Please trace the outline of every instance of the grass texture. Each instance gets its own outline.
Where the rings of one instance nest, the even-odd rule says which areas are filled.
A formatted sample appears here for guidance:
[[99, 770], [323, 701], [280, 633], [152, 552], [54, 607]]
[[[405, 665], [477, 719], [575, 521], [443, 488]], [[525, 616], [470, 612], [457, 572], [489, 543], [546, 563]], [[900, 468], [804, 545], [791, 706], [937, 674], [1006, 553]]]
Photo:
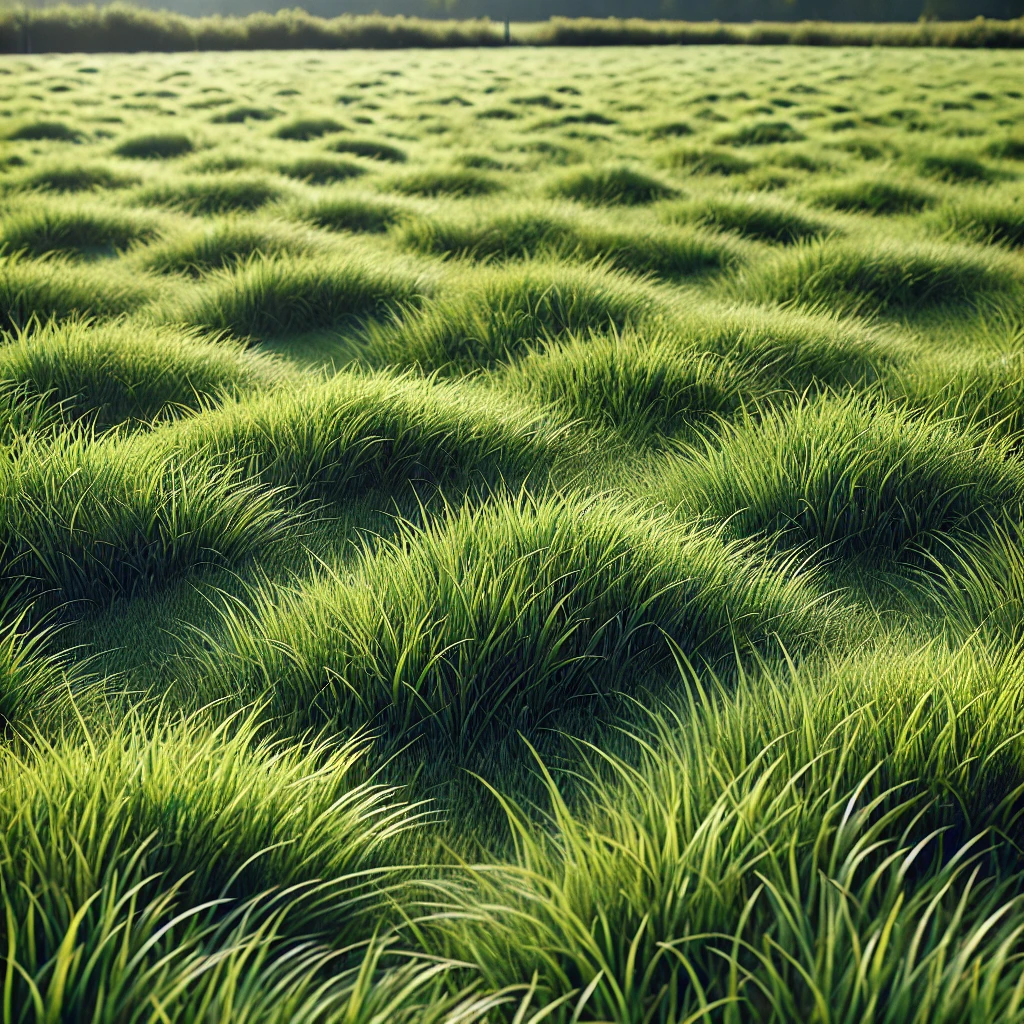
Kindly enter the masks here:
[[[3, 1023], [251, 1021], [268, 1024], [772, 1024], [841, 1021], [1024, 1024], [1024, 746], [1024, 248], [1024, 77], [1016, 23], [743, 26], [577, 20], [513, 27], [513, 40], [561, 47], [502, 46], [499, 24], [302, 15], [197, 19], [113, 7], [32, 10], [32, 54], [12, 54], [0, 69], [0, 1007]], [[757, 45], [614, 48], [624, 42]], [[146, 56], [112, 53], [130, 38]], [[15, 22], [0, 12], [0, 48]]]

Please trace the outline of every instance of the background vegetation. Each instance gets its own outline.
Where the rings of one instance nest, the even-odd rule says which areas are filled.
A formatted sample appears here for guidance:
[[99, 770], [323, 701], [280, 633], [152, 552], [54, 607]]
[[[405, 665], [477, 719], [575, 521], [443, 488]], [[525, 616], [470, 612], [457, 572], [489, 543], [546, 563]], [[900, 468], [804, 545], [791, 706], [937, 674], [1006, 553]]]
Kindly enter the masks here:
[[346, 53], [13, 56], [0, 67], [0, 985], [4, 1024], [249, 1021], [260, 1024], [631, 1024], [1024, 1021], [1024, 557], [1024, 61], [1014, 49], [690, 47]]

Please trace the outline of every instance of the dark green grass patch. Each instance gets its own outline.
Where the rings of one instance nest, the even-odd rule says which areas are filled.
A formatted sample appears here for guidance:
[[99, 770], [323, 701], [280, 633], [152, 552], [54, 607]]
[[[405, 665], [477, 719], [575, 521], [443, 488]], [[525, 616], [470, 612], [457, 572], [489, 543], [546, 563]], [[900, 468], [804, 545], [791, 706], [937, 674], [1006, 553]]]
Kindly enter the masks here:
[[426, 282], [417, 276], [366, 255], [329, 256], [253, 258], [235, 270], [214, 270], [192, 293], [160, 309], [166, 320], [195, 325], [211, 331], [229, 331], [241, 338], [262, 338], [303, 331], [337, 328], [368, 317], [382, 316], [402, 304], [416, 302], [428, 288]]
[[82, 132], [62, 122], [40, 120], [22, 124], [6, 133], [5, 138], [10, 141], [42, 141], [81, 142], [84, 136]]
[[648, 286], [630, 277], [599, 268], [576, 267], [543, 262], [518, 264], [476, 272], [457, 288], [430, 303], [426, 308], [386, 324], [370, 324], [362, 340], [361, 356], [374, 365], [415, 365], [422, 369], [449, 372], [470, 371], [516, 358], [538, 342], [569, 332], [592, 329], [600, 331], [638, 321], [657, 308], [657, 300]]
[[244, 123], [250, 120], [259, 121], [268, 121], [273, 119], [282, 112], [274, 108], [246, 106], [237, 106], [212, 117], [212, 122], [218, 124], [235, 124]]
[[330, 231], [347, 231], [355, 233], [383, 233], [404, 220], [408, 215], [408, 211], [396, 202], [371, 196], [361, 197], [346, 195], [324, 197], [297, 209], [297, 216], [311, 224]]
[[330, 159], [325, 157], [307, 157], [281, 166], [280, 171], [287, 176], [315, 185], [322, 185], [357, 178], [367, 173], [367, 169], [361, 165], [351, 161]]
[[801, 240], [831, 233], [836, 229], [827, 221], [796, 205], [759, 196], [710, 198], [671, 207], [664, 212], [665, 219], [671, 222], [695, 223], [713, 229], [731, 231], [743, 236], [763, 241], [791, 244]]
[[256, 255], [271, 256], [290, 254], [298, 256], [313, 253], [318, 249], [315, 238], [286, 224], [263, 219], [232, 218], [206, 226], [173, 234], [162, 242], [150, 245], [134, 254], [138, 264], [157, 273], [180, 273], [198, 277], [211, 270], [233, 266]]
[[982, 183], [994, 181], [1001, 177], [995, 170], [973, 156], [962, 154], [942, 154], [934, 153], [922, 156], [917, 162], [918, 170], [924, 175], [937, 180], [955, 183]]
[[346, 502], [373, 490], [392, 498], [414, 487], [429, 491], [442, 485], [459, 490], [473, 485], [499, 487], [533, 472], [542, 474], [571, 449], [560, 424], [526, 404], [466, 382], [438, 382], [407, 375], [344, 372], [322, 383], [308, 381], [226, 405], [153, 433], [153, 444], [169, 453], [202, 455], [219, 464], [242, 468], [245, 480], [259, 480], [266, 486], [286, 488], [290, 495]]
[[670, 491], [686, 509], [728, 518], [730, 530], [741, 536], [766, 535], [783, 544], [809, 545], [828, 557], [899, 561], [920, 557], [923, 550], [936, 548], [950, 534], [982, 529], [995, 513], [1017, 514], [1024, 491], [1024, 477], [1018, 464], [1008, 461], [1006, 443], [960, 428], [956, 421], [920, 417], [905, 411], [880, 407], [855, 396], [843, 399], [828, 398], [802, 403], [724, 428], [720, 441], [707, 442], [678, 463]]
[[[48, 637], [45, 632], [33, 635], [24, 630], [24, 617], [8, 617], [0, 625], [0, 734], [8, 744], [16, 732], [23, 733], [33, 728], [59, 727], [62, 718], [70, 717], [72, 701], [76, 698], [81, 702], [81, 694], [76, 694], [64, 660], [47, 651]], [[2, 605], [7, 606], [8, 602], [6, 595]]]
[[398, 163], [404, 163], [407, 159], [406, 151], [392, 144], [381, 141], [368, 139], [352, 139], [342, 138], [331, 142], [328, 147], [336, 153], [349, 154], [379, 161]]
[[134, 137], [123, 141], [115, 147], [114, 153], [119, 156], [132, 159], [160, 160], [177, 158], [191, 153], [196, 149], [195, 144], [189, 136], [178, 133], [163, 133]]
[[694, 427], [734, 414], [744, 403], [763, 395], [765, 378], [715, 352], [682, 346], [671, 334], [654, 331], [640, 333], [631, 328], [619, 333], [581, 334], [532, 352], [499, 373], [500, 384], [558, 409], [563, 416], [615, 431], [635, 443], [659, 443], [668, 438], [689, 435]]
[[228, 213], [235, 211], [253, 211], [279, 198], [284, 194], [281, 187], [264, 177], [241, 174], [222, 174], [199, 178], [183, 178], [147, 187], [135, 197], [138, 203], [164, 206], [194, 215], [210, 215]]
[[811, 201], [818, 205], [846, 212], [888, 215], [915, 213], [934, 205], [937, 200], [934, 193], [908, 182], [876, 177], [843, 181], [814, 188], [810, 193]]
[[442, 196], [461, 198], [490, 195], [502, 191], [505, 187], [501, 181], [483, 172], [469, 168], [440, 168], [430, 170], [426, 170], [395, 179], [390, 182], [390, 189], [405, 195], [433, 197]]
[[757, 162], [726, 149], [704, 148], [685, 148], [671, 152], [662, 158], [662, 164], [671, 169], [687, 171], [694, 174], [728, 176], [745, 174], [757, 166]]
[[118, 189], [125, 188], [138, 184], [140, 179], [108, 165], [96, 163], [88, 164], [69, 165], [65, 164], [53, 164], [34, 169], [22, 178], [20, 183], [29, 188], [61, 193], [71, 193], [105, 189]]
[[50, 253], [84, 256], [110, 256], [135, 244], [152, 240], [160, 234], [158, 222], [152, 217], [136, 211], [104, 206], [64, 202], [52, 203], [37, 201], [5, 213], [0, 231], [0, 241], [11, 252], [24, 251], [33, 256], [40, 256]]
[[983, 300], [1005, 300], [1012, 303], [1022, 284], [1019, 265], [996, 250], [985, 251], [963, 246], [932, 244], [902, 244], [890, 241], [873, 242], [834, 240], [799, 244], [741, 272], [736, 282], [740, 295], [761, 302], [795, 302], [841, 312], [898, 313], [933, 307], [967, 306]]
[[675, 196], [679, 193], [674, 187], [645, 173], [625, 166], [590, 170], [582, 169], [569, 173], [551, 184], [548, 190], [549, 194], [555, 197], [575, 200], [593, 205], [629, 206], [647, 204]]
[[83, 420], [100, 429], [127, 422], [146, 422], [210, 406], [226, 397], [273, 385], [286, 377], [284, 369], [275, 361], [222, 338], [211, 341], [190, 331], [119, 320], [101, 325], [83, 321], [38, 326], [21, 332], [0, 348], [0, 386], [16, 387], [22, 401], [42, 400], [65, 419]]
[[694, 129], [688, 123], [680, 121], [673, 121], [658, 125], [650, 130], [649, 135], [652, 140], [659, 140], [686, 137], [694, 134]]
[[33, 261], [15, 256], [0, 257], [0, 330], [9, 331], [28, 324], [33, 317], [44, 321], [51, 318], [63, 319], [90, 315], [108, 317], [134, 311], [152, 296], [152, 283], [135, 279], [123, 269], [76, 264], [57, 258]]
[[144, 448], [139, 438], [95, 441], [69, 433], [52, 439], [28, 439], [14, 448], [0, 466], [0, 566], [6, 579], [19, 582], [24, 592], [51, 605], [87, 602], [106, 603], [118, 595], [128, 596], [164, 585], [200, 566], [229, 563], [276, 542], [293, 526], [274, 492], [241, 478], [235, 469], [212, 467], [208, 459], [168, 456], [154, 447]]
[[715, 139], [715, 143], [736, 146], [765, 145], [803, 141], [807, 137], [787, 122], [781, 121], [764, 121], [742, 126], [731, 132], [724, 133]]
[[1024, 160], [1024, 138], [1010, 136], [992, 141], [985, 148], [986, 155], [995, 159], [1014, 160]]
[[406, 529], [397, 541], [363, 557], [352, 578], [322, 573], [292, 592], [269, 592], [258, 596], [254, 615], [229, 611], [207, 657], [201, 686], [205, 695], [236, 694], [240, 671], [245, 677], [244, 699], [266, 692], [276, 714], [287, 716], [294, 730], [327, 722], [346, 729], [365, 721], [383, 721], [395, 747], [423, 730], [430, 736], [435, 752], [464, 760], [500, 736], [554, 724], [569, 702], [629, 686], [642, 666], [663, 665], [668, 657], [665, 633], [696, 662], [774, 646], [777, 636], [790, 648], [804, 645], [811, 629], [828, 621], [815, 588], [703, 531], [682, 530], [663, 518], [633, 512], [608, 502], [568, 501], [497, 501], [477, 511], [466, 509], [420, 530]]
[[695, 231], [645, 226], [635, 230], [529, 209], [504, 215], [455, 218], [424, 217], [409, 219], [400, 235], [403, 244], [420, 252], [448, 254], [480, 260], [529, 258], [547, 255], [586, 261], [597, 259], [620, 269], [671, 278], [689, 276], [722, 269], [739, 261], [739, 253], [721, 240]]
[[319, 138], [325, 135], [348, 131], [347, 127], [331, 118], [301, 118], [280, 125], [273, 133], [276, 138], [284, 140], [307, 141]]
[[936, 211], [929, 224], [941, 233], [963, 240], [986, 243], [996, 243], [1018, 248], [1024, 246], [1024, 203], [979, 197], [946, 204]]

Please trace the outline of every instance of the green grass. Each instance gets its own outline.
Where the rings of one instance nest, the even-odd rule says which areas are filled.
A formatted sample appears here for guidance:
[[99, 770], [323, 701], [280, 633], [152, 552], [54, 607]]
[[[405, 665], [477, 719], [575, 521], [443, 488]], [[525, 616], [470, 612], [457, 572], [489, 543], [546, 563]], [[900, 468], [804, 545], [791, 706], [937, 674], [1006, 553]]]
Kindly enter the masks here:
[[243, 1021], [264, 1024], [762, 1024], [844, 1021], [1023, 1024], [1024, 994], [1024, 702], [1024, 222], [1020, 200], [1024, 69], [1017, 23], [697, 25], [592, 19], [514, 25], [504, 47], [500, 23], [281, 14], [196, 19], [116, 7], [1, 12], [0, 226], [0, 1010], [4, 1024]]

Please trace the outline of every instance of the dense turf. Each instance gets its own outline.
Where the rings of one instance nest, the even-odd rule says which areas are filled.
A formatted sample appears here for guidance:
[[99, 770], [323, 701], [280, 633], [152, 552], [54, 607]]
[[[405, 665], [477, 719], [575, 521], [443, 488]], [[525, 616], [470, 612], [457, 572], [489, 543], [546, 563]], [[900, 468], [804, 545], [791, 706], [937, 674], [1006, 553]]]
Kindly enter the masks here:
[[694, 48], [12, 57], [0, 71], [0, 976], [4, 1024], [139, 1021], [341, 1024], [802, 1024], [807, 1021], [1024, 1022], [1024, 746], [1024, 461], [1024, 59], [1015, 52]]

